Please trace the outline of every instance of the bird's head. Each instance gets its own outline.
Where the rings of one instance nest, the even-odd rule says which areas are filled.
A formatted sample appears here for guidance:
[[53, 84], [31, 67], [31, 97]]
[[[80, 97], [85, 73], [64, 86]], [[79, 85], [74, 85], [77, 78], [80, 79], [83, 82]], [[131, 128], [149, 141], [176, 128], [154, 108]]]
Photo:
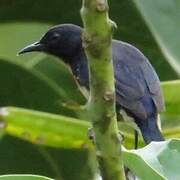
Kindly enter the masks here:
[[19, 54], [22, 54], [34, 51], [38, 51], [43, 52], [57, 56], [65, 60], [66, 61], [70, 60], [72, 57], [77, 55], [78, 51], [82, 50], [81, 39], [82, 28], [78, 26], [71, 24], [61, 24], [50, 29], [39, 41], [27, 46], [21, 50], [20, 50]]

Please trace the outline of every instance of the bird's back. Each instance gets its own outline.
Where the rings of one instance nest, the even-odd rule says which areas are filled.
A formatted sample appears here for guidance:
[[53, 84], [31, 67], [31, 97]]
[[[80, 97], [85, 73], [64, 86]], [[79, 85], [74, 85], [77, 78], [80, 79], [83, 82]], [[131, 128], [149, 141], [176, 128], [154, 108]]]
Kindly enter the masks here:
[[114, 40], [112, 49], [113, 53], [113, 61], [115, 74], [116, 84], [116, 94], [117, 104], [123, 107], [129, 112], [137, 117], [141, 119], [145, 119], [152, 115], [152, 113], [157, 112], [161, 112], [164, 108], [164, 102], [160, 86], [160, 82], [158, 77], [154, 69], [151, 65], [147, 59], [138, 49], [131, 45], [127, 43], [120, 41]]

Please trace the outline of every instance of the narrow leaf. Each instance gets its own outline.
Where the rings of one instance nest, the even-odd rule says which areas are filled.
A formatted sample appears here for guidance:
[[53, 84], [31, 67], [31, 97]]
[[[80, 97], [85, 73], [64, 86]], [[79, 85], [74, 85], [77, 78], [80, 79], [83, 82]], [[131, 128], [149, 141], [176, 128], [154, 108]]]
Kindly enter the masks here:
[[6, 107], [8, 108], [2, 108], [0, 111], [1, 128], [5, 130], [9, 134], [20, 138], [25, 139], [33, 143], [51, 146], [53, 147], [74, 148], [90, 148], [91, 144], [88, 138], [87, 132], [90, 125], [88, 122], [78, 120], [73, 118], [62, 116], [55, 115], [41, 112], [26, 110], [25, 109]]

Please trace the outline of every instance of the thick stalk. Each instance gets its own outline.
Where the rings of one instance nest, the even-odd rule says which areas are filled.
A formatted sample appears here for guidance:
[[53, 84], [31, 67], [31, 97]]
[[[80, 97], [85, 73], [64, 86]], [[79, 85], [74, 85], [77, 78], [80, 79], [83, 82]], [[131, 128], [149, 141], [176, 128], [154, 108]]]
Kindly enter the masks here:
[[83, 46], [85, 49], [88, 60], [89, 69], [90, 85], [90, 96], [88, 104], [88, 109], [92, 122], [95, 135], [95, 142], [97, 159], [100, 167], [101, 175], [104, 180], [125, 180], [123, 165], [122, 160], [121, 147], [121, 143], [118, 131], [116, 115], [115, 108], [115, 94], [114, 77], [112, 59], [112, 35], [115, 24], [109, 19], [108, 14], [108, 5], [107, 0], [83, 0], [83, 4], [82, 6], [81, 13], [84, 25], [83, 42]]

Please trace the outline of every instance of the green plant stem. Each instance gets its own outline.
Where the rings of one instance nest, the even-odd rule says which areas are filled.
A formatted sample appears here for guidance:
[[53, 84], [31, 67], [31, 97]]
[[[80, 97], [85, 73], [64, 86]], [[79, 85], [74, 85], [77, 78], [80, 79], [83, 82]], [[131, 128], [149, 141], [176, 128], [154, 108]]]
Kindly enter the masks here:
[[125, 178], [122, 159], [120, 135], [119, 136], [118, 129], [115, 108], [115, 94], [114, 77], [112, 61], [112, 34], [115, 24], [109, 19], [108, 14], [108, 5], [107, 0], [83, 0], [83, 4], [82, 6], [81, 13], [85, 29], [83, 35], [83, 46], [85, 49], [88, 60], [90, 81], [90, 95], [88, 105], [88, 109], [90, 117], [92, 121], [95, 138], [96, 154], [100, 169], [102, 178], [105, 180], [124, 180]]

